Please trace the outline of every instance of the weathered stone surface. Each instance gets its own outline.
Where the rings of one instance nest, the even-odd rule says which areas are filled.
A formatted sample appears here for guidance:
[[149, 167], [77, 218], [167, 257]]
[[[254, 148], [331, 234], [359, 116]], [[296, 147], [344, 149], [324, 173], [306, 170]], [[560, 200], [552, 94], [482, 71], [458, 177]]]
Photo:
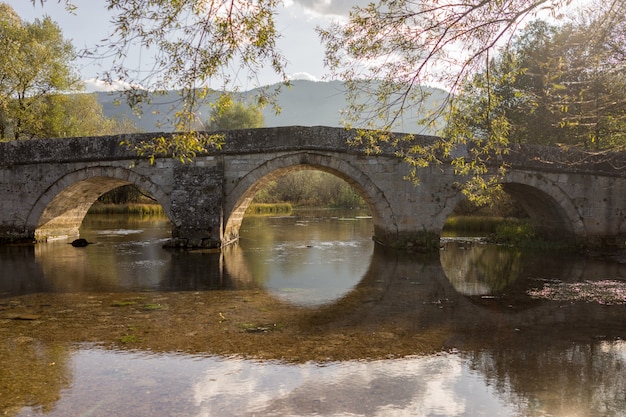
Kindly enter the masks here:
[[[119, 142], [133, 143], [165, 135], [160, 133], [0, 143], [0, 242], [75, 236], [88, 207], [103, 193], [121, 185], [134, 184], [148, 192], [161, 204], [172, 223], [172, 247], [218, 248], [237, 239], [244, 212], [255, 193], [265, 184], [290, 170], [317, 169], [335, 174], [356, 188], [369, 204], [374, 222], [374, 239], [384, 245], [420, 250], [434, 247], [446, 219], [464, 197], [455, 185], [461, 180], [446, 164], [419, 170], [420, 183], [417, 187], [403, 178], [409, 173], [408, 167], [395, 156], [395, 149], [386, 143], [379, 154], [369, 155], [363, 149], [347, 144], [352, 133], [337, 127], [291, 127], [225, 131], [225, 144], [221, 150], [209, 150], [192, 163], [184, 164], [170, 158], [158, 158], [153, 165]], [[525, 146], [512, 148], [505, 161], [510, 168], [502, 180], [505, 189], [525, 208], [536, 224], [546, 232], [583, 243], [624, 245], [626, 238], [626, 157], [623, 153], [595, 154], [558, 148]], [[417, 137], [423, 144], [437, 141], [436, 137]], [[466, 149], [456, 149], [455, 155], [468, 154]]]

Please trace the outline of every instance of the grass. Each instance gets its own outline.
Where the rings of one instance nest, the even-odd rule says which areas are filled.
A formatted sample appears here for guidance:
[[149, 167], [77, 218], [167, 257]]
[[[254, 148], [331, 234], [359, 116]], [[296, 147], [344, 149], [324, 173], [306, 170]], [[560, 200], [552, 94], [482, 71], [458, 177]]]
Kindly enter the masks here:
[[493, 243], [512, 246], [525, 249], [544, 250], [573, 251], [577, 250], [576, 245], [569, 241], [549, 239], [544, 236], [532, 225], [528, 219], [496, 217], [486, 216], [452, 216], [446, 221], [443, 231], [444, 236], [485, 236]]
[[507, 221], [507, 219], [502, 217], [488, 216], [452, 216], [447, 219], [443, 229], [444, 233], [448, 234], [457, 235], [460, 233], [475, 235], [487, 235], [496, 232], [496, 228], [501, 224]]
[[496, 226], [495, 235], [494, 237], [498, 243], [506, 244], [510, 244], [518, 246], [540, 239], [538, 234], [533, 225], [526, 221], [515, 219], [509, 219]]
[[533, 225], [529, 221], [522, 219], [508, 219], [496, 227], [495, 232], [490, 236], [495, 243], [513, 246], [525, 249], [538, 250], [571, 251], [579, 250], [574, 242], [568, 240], [550, 239], [539, 233]]

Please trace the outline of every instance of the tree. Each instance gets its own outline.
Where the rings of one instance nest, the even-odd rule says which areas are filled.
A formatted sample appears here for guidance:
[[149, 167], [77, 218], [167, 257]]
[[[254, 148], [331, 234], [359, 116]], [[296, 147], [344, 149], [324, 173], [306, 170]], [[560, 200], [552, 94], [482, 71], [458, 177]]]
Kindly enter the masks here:
[[[105, 81], [124, 81], [130, 85], [143, 86], [154, 91], [178, 90], [181, 95], [182, 109], [174, 114], [172, 122], [179, 133], [170, 142], [159, 137], [155, 142], [138, 144], [135, 149], [141, 154], [148, 154], [153, 160], [156, 155], [171, 154], [185, 162], [208, 147], [221, 145], [222, 136], [195, 132], [198, 106], [219, 82], [222, 91], [236, 91], [236, 81], [230, 77], [230, 70], [235, 69], [249, 79], [254, 79], [261, 68], [270, 68], [287, 84], [285, 69], [286, 61], [276, 44], [279, 34], [276, 29], [274, 20], [275, 10], [282, 0], [258, 0], [252, 1], [230, 0], [207, 1], [193, 0], [106, 0], [107, 8], [116, 12], [110, 44], [104, 45], [95, 54], [114, 52], [115, 62], [110, 71], [105, 74]], [[126, 52], [133, 47], [152, 50], [155, 63], [152, 71], [143, 79], [132, 78], [132, 73], [125, 66]], [[127, 100], [131, 106], [145, 102], [149, 97], [145, 88], [132, 88], [126, 92]], [[278, 90], [260, 89], [256, 98], [258, 106], [274, 103], [272, 97]]]
[[[547, 10], [556, 13], [571, 0], [506, 0], [502, 1], [470, 0], [461, 3], [436, 0], [379, 0], [366, 7], [353, 9], [346, 24], [337, 23], [326, 29], [320, 29], [321, 38], [326, 45], [326, 63], [335, 77], [346, 80], [352, 100], [346, 113], [348, 127], [355, 126], [355, 121], [364, 119], [384, 134], [372, 134], [362, 131], [355, 143], [364, 143], [375, 151], [377, 143], [389, 139], [388, 132], [403, 115], [421, 104], [424, 93], [420, 86], [438, 84], [450, 88], [452, 99], [465, 78], [480, 68], [526, 19], [538, 12]], [[117, 12], [111, 46], [117, 55], [118, 61], [109, 74], [111, 80], [120, 78], [135, 85], [149, 85], [159, 89], [180, 88], [185, 106], [176, 116], [178, 130], [185, 131], [196, 121], [195, 110], [204, 94], [197, 95], [196, 90], [207, 92], [209, 82], [221, 81], [225, 87], [233, 84], [227, 69], [236, 67], [247, 71], [252, 79], [262, 67], [270, 67], [285, 80], [285, 60], [276, 43], [279, 35], [275, 28], [274, 13], [281, 0], [224, 0], [207, 2], [198, 0], [106, 0], [107, 7]], [[192, 156], [214, 142], [215, 137], [181, 135], [168, 144], [163, 142], [151, 148], [146, 144], [138, 150], [152, 155], [171, 152], [180, 157]], [[155, 67], [150, 78], [142, 80], [131, 79], [123, 58], [132, 44], [157, 49]], [[400, 154], [408, 163], [417, 168], [440, 160], [436, 153], [441, 147], [416, 147]], [[128, 93], [132, 105], [146, 99], [146, 91], [136, 88]], [[624, 13], [625, 7], [623, 0], [611, 0], [610, 7], [614, 14]], [[272, 102], [272, 95], [260, 94], [260, 104]], [[364, 90], [371, 99], [362, 102], [360, 90]], [[434, 114], [422, 123], [433, 123]]]
[[0, 140], [31, 138], [40, 130], [43, 122], [41, 114], [46, 112], [49, 105], [48, 97], [52, 94], [59, 93], [79, 88], [79, 80], [71, 66], [71, 62], [75, 55], [71, 42], [65, 40], [59, 27], [50, 18], [38, 19], [31, 23], [23, 22], [10, 6], [2, 2], [0, 6]]
[[15, 81], [11, 79], [12, 69], [12, 64], [11, 59], [18, 51], [20, 45], [12, 40], [19, 36], [19, 29], [22, 23], [20, 18], [10, 6], [4, 3], [0, 3], [0, 32], [3, 36], [0, 36], [0, 141], [4, 141], [8, 134], [9, 124], [9, 104], [14, 93], [14, 89]]
[[257, 193], [254, 199], [255, 203], [271, 203], [288, 202], [295, 205], [343, 208], [357, 208], [366, 207], [367, 205], [358, 193], [346, 182], [333, 174], [322, 171], [310, 169], [304, 169], [287, 173], [271, 182]]
[[482, 202], [488, 188], [498, 180], [497, 176], [486, 176], [488, 159], [507, 152], [510, 143], [530, 143], [546, 145], [562, 144], [599, 150], [612, 149], [623, 149], [626, 144], [626, 63], [619, 58], [623, 52], [623, 43], [615, 43], [626, 24], [626, 16], [614, 18], [612, 26], [606, 29], [602, 36], [597, 36], [604, 21], [610, 17], [605, 9], [597, 9], [582, 21], [577, 19], [557, 27], [540, 21], [531, 24], [498, 56], [492, 59], [483, 71], [476, 74], [464, 84], [451, 109], [444, 135], [452, 143], [470, 145], [471, 158], [454, 158], [453, 164], [458, 172], [473, 177], [466, 185], [466, 192], [470, 198]]
[[207, 130], [223, 130], [252, 128], [259, 128], [265, 125], [263, 114], [258, 106], [234, 101], [229, 95], [222, 95], [216, 102], [212, 104], [212, 109], [209, 121], [206, 126]]
[[[494, 53], [498, 46], [507, 41], [520, 23], [541, 9], [557, 10], [567, 4], [570, 0], [519, 0], [497, 1], [472, 0], [464, 2], [442, 2], [438, 0], [380, 0], [365, 7], [355, 7], [347, 24], [336, 23], [319, 31], [326, 46], [326, 63], [336, 76], [349, 82], [351, 91], [366, 90], [373, 99], [381, 103], [377, 106], [372, 106], [368, 103], [351, 103], [349, 115], [351, 121], [363, 120], [372, 122], [373, 127], [382, 125], [383, 130], [389, 129], [413, 105], [419, 106], [423, 95], [422, 86], [436, 84], [445, 86], [454, 94], [466, 77], [482, 66], [487, 56]], [[373, 84], [368, 80], [379, 80]]]
[[75, 56], [73, 45], [63, 38], [60, 28], [48, 18], [31, 23], [23, 22], [10, 6], [0, 2], [0, 140], [84, 136], [134, 132], [138, 129], [128, 120], [106, 118], [95, 94], [77, 93], [82, 87], [70, 64]]
[[[117, 61], [106, 77], [110, 80], [122, 79], [132, 85], [142, 85], [155, 90], [181, 89], [185, 108], [175, 115], [178, 131], [185, 131], [194, 125], [197, 100], [205, 98], [196, 94], [198, 90], [205, 90], [211, 82], [221, 82], [224, 90], [232, 90], [233, 81], [226, 70], [239, 67], [253, 79], [261, 68], [270, 67], [286, 82], [285, 66], [286, 61], [276, 43], [280, 35], [276, 30], [274, 15], [281, 0], [259, 0], [248, 2], [237, 0], [224, 0], [208, 2], [196, 0], [106, 0], [107, 7], [118, 13], [113, 22], [115, 28], [109, 45], [103, 45], [105, 52], [115, 51]], [[343, 49], [348, 51], [346, 63], [350, 69], [361, 58], [357, 52], [361, 47], [365, 60], [374, 48], [380, 48], [381, 55], [399, 50], [420, 40], [441, 38], [426, 57], [421, 51], [427, 51], [426, 44], [420, 50], [421, 65], [411, 58], [400, 72], [401, 65], [390, 65], [389, 74], [396, 73], [395, 80], [402, 75], [415, 74], [414, 82], [433, 60], [438, 59], [447, 45], [464, 42], [473, 45], [482, 45], [486, 37], [494, 44], [501, 36], [491, 34], [490, 25], [504, 33], [532, 11], [547, 4], [555, 8], [568, 0], [512, 0], [505, 2], [469, 1], [467, 6], [438, 6], [435, 0], [423, 2], [423, 7], [416, 1], [382, 0], [366, 9], [355, 9], [352, 20], [345, 28], [338, 26], [323, 34], [329, 46], [328, 64], [337, 69]], [[156, 49], [154, 69], [147, 79], [134, 79], [124, 64], [126, 53], [131, 46]], [[376, 100], [389, 94], [392, 83], [384, 83], [379, 92], [380, 97], [372, 96], [373, 113], [389, 104], [391, 100], [383, 100], [379, 105]], [[131, 104], [147, 100], [144, 89], [131, 89], [128, 96]], [[272, 101], [272, 95], [266, 91], [259, 96], [260, 105]], [[415, 23], [421, 24], [421, 29], [415, 32], [411, 26], [410, 15], [416, 16]], [[356, 72], [345, 72], [343, 79], [355, 79], [346, 76], [351, 74], [358, 78]], [[378, 79], [379, 72], [374, 71], [367, 75]], [[394, 32], [400, 23], [407, 29]], [[371, 32], [366, 28], [370, 22], [374, 23]], [[69, 8], [72, 0], [66, 0]]]
[[[589, 33], [597, 33], [596, 29], [607, 17], [603, 9], [582, 22], [574, 21], [558, 27], [539, 21], [528, 26], [501, 55], [491, 61], [487, 69], [477, 74], [465, 85], [454, 106], [446, 134], [449, 138], [462, 137], [475, 143], [481, 141], [527, 143], [553, 145], [558, 143], [600, 149], [615, 148], [624, 145], [626, 136], [626, 65], [619, 58], [614, 47], [616, 34], [626, 26], [626, 16], [616, 21], [603, 38], [589, 39]], [[498, 120], [507, 129], [500, 132], [493, 127]]]
[[[381, 0], [366, 7], [353, 9], [347, 24], [336, 23], [329, 28], [319, 30], [326, 47], [326, 62], [334, 76], [346, 80], [350, 95], [350, 102], [346, 112], [347, 126], [364, 125], [380, 131], [376, 132], [361, 130], [354, 142], [365, 146], [375, 152], [381, 142], [389, 141], [390, 137], [387, 133], [404, 114], [415, 111], [424, 101], [423, 85], [436, 84], [446, 86], [451, 93], [447, 104], [420, 122], [430, 124], [439, 116], [448, 115], [458, 99], [463, 106], [467, 91], [459, 91], [470, 87], [464, 82], [473, 75], [482, 71], [482, 84], [492, 85], [494, 75], [486, 69], [502, 47], [507, 45], [519, 26], [540, 10], [549, 10], [556, 14], [569, 0], [528, 0], [444, 2], [437, 0]], [[418, 143], [409, 135], [402, 140], [403, 148], [397, 152], [412, 168], [411, 179], [418, 181], [418, 168], [447, 161], [455, 148], [471, 143], [470, 151], [465, 158], [454, 158], [452, 162], [458, 173], [472, 177], [465, 190], [471, 196], [488, 185], [481, 179], [487, 170], [485, 161], [498, 159], [509, 147], [508, 137], [511, 126], [508, 117], [489, 117], [490, 111], [482, 111], [482, 114], [466, 115], [467, 119], [478, 117], [475, 121], [490, 133], [485, 136], [473, 131], [453, 135], [425, 146]], [[605, 39], [615, 21], [626, 12], [626, 3], [620, 0], [613, 0], [603, 6], [608, 18], [595, 27], [589, 35]], [[490, 94], [481, 98], [490, 110], [504, 106], [506, 100], [518, 100], [515, 94], [507, 98], [490, 89]], [[521, 75], [515, 62], [511, 62], [510, 72], [504, 65], [497, 76], [500, 80], [513, 79]], [[363, 95], [371, 97], [369, 101], [358, 101]]]
[[47, 137], [51, 138], [107, 135], [138, 132], [137, 127], [127, 118], [109, 118], [104, 114], [102, 106], [98, 101], [97, 95], [82, 93], [62, 94], [51, 95], [46, 98], [44, 112], [40, 115], [41, 121], [40, 130], [32, 133], [36, 137]]
[[[610, 16], [600, 9], [601, 13], [591, 13], [577, 21], [571, 23], [556, 33], [554, 41], [560, 60], [553, 60], [548, 67], [553, 82], [550, 89], [551, 105], [560, 117], [559, 124], [571, 144], [596, 149], [622, 148], [626, 142], [626, 64], [624, 60], [626, 25], [626, 15]], [[606, 28], [602, 37], [590, 39], [588, 34], [592, 32], [610, 18], [613, 25]]]

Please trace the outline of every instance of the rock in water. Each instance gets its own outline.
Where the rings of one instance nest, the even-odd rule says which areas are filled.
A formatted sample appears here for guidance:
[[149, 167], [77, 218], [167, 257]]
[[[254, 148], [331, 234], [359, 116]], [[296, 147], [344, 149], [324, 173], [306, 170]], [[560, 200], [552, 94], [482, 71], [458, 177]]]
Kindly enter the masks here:
[[82, 238], [80, 238], [71, 242], [71, 245], [75, 247], [86, 247], [89, 243], [86, 239]]

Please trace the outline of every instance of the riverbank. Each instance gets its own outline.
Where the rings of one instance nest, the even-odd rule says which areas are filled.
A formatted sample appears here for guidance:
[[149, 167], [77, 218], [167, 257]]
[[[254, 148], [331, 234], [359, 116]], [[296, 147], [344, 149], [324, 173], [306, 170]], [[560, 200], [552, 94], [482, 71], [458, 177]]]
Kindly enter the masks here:
[[166, 216], [162, 206], [159, 204], [133, 203], [119, 204], [114, 204], [95, 202], [89, 210], [87, 214], [96, 214], [100, 215], [107, 214], [126, 214], [144, 216]]

